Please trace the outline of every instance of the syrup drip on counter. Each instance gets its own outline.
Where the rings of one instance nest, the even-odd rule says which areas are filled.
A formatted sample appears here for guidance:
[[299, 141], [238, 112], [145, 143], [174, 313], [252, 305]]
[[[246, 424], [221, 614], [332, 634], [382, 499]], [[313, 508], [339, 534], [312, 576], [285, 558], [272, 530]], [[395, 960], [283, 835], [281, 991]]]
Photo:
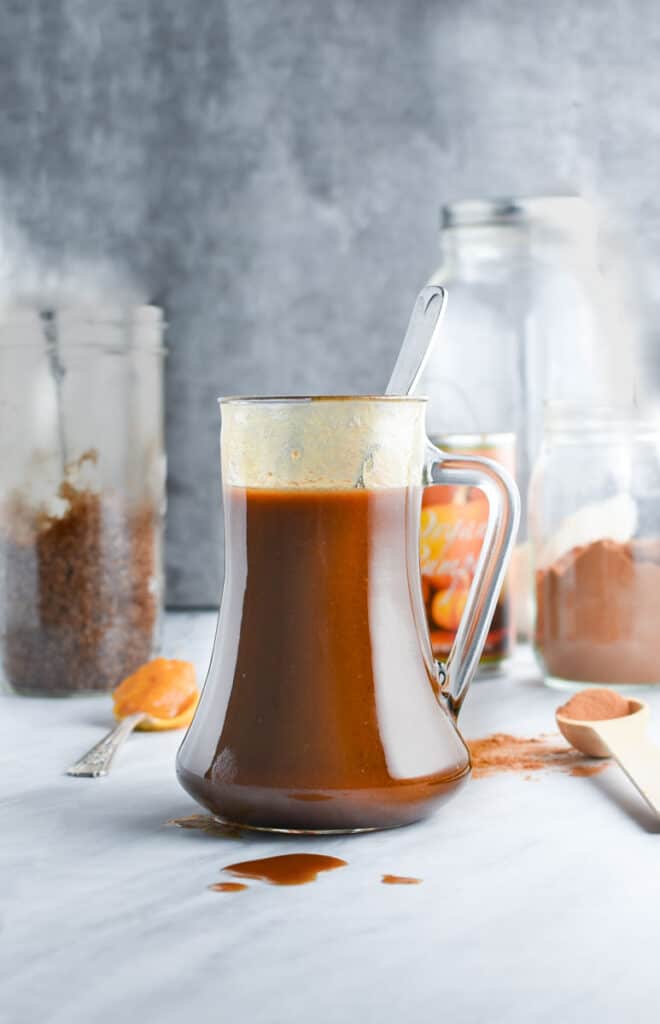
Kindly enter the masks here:
[[300, 885], [315, 881], [320, 873], [336, 869], [347, 865], [346, 860], [326, 855], [297, 853], [281, 855], [236, 863], [225, 866], [222, 870], [239, 877], [260, 880], [275, 885]]
[[237, 892], [245, 890], [249, 887], [246, 884], [237, 882], [221, 882], [208, 886], [211, 890], [219, 892]]
[[421, 884], [422, 879], [409, 876], [401, 876], [390, 874], [383, 874], [381, 880], [382, 884], [395, 885], [408, 885]]
[[225, 824], [211, 815], [193, 814], [194, 815], [171, 819], [166, 822], [166, 826], [174, 826], [181, 829], [201, 831], [212, 835], [227, 838], [236, 838], [242, 835], [241, 830], [235, 826]]

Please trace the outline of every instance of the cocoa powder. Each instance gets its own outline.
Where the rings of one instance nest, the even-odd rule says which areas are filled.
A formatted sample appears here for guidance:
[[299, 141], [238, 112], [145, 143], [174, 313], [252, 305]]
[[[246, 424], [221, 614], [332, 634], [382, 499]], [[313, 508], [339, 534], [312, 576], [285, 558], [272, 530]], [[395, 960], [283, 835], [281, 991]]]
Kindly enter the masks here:
[[565, 704], [558, 708], [557, 714], [569, 719], [581, 721], [597, 721], [613, 719], [623, 717], [630, 713], [630, 701], [614, 691], [600, 688], [590, 688], [575, 695]]
[[573, 549], [536, 575], [537, 618], [536, 645], [549, 676], [578, 682], [636, 684], [660, 682], [660, 630], [657, 623], [657, 609], [660, 602], [660, 540], [646, 539], [621, 543], [609, 540], [601, 540]]

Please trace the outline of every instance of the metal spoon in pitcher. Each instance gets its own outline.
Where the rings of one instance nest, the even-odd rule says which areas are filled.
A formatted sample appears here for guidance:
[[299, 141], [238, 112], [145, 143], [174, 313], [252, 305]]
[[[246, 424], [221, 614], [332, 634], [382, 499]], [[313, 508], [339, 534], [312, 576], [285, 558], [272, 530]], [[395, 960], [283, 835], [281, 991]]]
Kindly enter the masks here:
[[[419, 379], [437, 339], [441, 322], [447, 304], [447, 291], [439, 285], [427, 285], [421, 291], [415, 301], [406, 332], [396, 362], [385, 391], [386, 396], [404, 396], [409, 394]], [[354, 486], [359, 489], [366, 487], [365, 475], [373, 464], [374, 450], [370, 449], [364, 457]]]
[[412, 391], [424, 368], [437, 339], [441, 323], [447, 304], [447, 291], [439, 285], [427, 285], [421, 291], [416, 299], [405, 336], [385, 393], [387, 395], [408, 395]]
[[[438, 337], [440, 325], [447, 304], [447, 291], [439, 285], [427, 285], [422, 290], [415, 301], [406, 332], [396, 362], [385, 391], [386, 396], [404, 396], [410, 394], [421, 374]], [[366, 487], [365, 474], [373, 466], [374, 449], [370, 449], [364, 457], [354, 486], [359, 489]]]

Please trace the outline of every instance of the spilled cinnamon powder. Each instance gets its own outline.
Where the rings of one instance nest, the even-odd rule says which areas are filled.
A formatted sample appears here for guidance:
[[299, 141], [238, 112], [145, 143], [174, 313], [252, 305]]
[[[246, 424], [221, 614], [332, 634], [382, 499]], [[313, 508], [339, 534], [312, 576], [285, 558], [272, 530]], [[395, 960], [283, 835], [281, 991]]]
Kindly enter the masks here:
[[543, 736], [528, 738], [518, 737], [503, 733], [497, 733], [483, 738], [468, 741], [472, 762], [472, 778], [483, 778], [502, 772], [514, 772], [529, 773], [546, 770], [558, 770], [575, 775], [593, 775], [605, 769], [609, 762], [603, 761], [594, 762], [565, 744], [556, 742], [553, 736]]
[[574, 766], [571, 770], [570, 774], [574, 776], [584, 777], [588, 777], [599, 774], [608, 766], [609, 762], [598, 761], [594, 763]]

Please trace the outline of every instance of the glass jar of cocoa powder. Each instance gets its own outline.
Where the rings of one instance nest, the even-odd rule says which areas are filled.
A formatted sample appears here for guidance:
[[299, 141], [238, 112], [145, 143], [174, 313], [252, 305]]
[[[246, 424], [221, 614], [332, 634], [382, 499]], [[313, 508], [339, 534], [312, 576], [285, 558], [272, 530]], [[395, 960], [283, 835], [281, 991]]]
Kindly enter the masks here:
[[162, 529], [165, 499], [162, 374], [162, 314], [155, 306], [124, 309], [13, 309], [0, 311], [0, 637], [4, 686], [20, 694], [58, 695], [109, 690], [151, 655], [157, 638], [162, 601]]
[[660, 683], [660, 631], [657, 618], [660, 605], [660, 421], [643, 419], [638, 412], [610, 406], [594, 408], [568, 403], [553, 403], [547, 408], [543, 446], [530, 485], [530, 534], [533, 544], [536, 602], [535, 647], [547, 684], [561, 687], [643, 685]]

